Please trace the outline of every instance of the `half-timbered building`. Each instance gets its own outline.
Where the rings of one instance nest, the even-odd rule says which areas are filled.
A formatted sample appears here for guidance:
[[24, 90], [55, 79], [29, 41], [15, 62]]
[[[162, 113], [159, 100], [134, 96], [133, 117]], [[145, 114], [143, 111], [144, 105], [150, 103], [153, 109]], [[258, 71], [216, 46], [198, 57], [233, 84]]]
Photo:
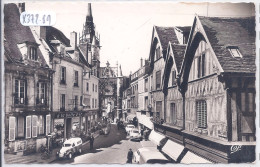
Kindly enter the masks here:
[[256, 68], [255, 61], [255, 22], [254, 18], [225, 18], [203, 17], [196, 16], [193, 23], [179, 76], [179, 88], [183, 98], [183, 106], [182, 110], [184, 123], [182, 129], [185, 147], [190, 151], [203, 157], [210, 161], [218, 163], [243, 162], [254, 161], [255, 157], [255, 75]]

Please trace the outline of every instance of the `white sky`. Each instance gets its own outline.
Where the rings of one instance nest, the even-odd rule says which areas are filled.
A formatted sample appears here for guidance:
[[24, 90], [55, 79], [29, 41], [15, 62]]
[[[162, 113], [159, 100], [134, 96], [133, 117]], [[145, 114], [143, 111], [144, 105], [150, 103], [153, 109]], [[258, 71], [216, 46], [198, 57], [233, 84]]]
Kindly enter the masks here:
[[[140, 66], [140, 57], [148, 59], [149, 55], [152, 32], [153, 25], [162, 26], [190, 26], [192, 25], [195, 13], [202, 16], [211, 16], [220, 17], [224, 16], [237, 17], [254, 16], [255, 13], [253, 4], [248, 4], [244, 3], [240, 4], [230, 3], [193, 3], [149, 2], [136, 2], [132, 3], [128, 2], [115, 2], [107, 3], [109, 2], [96, 3], [92, 2], [92, 13], [97, 32], [100, 33], [102, 46], [100, 54], [101, 66], [104, 66], [108, 60], [113, 67], [118, 62], [122, 67], [123, 75], [129, 75], [130, 71], [135, 72]], [[43, 2], [26, 2], [26, 11], [54, 11], [57, 15], [55, 27], [59, 29], [69, 38], [69, 34], [73, 31], [78, 32], [82, 32], [83, 24], [85, 21], [88, 6], [87, 2]]]

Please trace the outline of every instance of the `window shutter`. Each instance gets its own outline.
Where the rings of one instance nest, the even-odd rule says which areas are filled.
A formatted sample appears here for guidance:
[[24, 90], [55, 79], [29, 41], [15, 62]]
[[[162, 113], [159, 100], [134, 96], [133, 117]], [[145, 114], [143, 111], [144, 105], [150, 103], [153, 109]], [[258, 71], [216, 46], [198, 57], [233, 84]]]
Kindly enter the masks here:
[[38, 120], [36, 115], [33, 115], [32, 118], [32, 137], [37, 137], [37, 122]]
[[26, 116], [26, 138], [31, 138], [31, 116]]
[[14, 117], [9, 117], [9, 141], [14, 141], [15, 139], [15, 124], [16, 118]]
[[51, 119], [50, 115], [46, 115], [46, 134], [47, 136], [50, 132], [50, 126], [51, 122], [50, 117]]
[[206, 128], [207, 126], [207, 110], [206, 101], [198, 101], [196, 102], [197, 110], [197, 120], [198, 128]]

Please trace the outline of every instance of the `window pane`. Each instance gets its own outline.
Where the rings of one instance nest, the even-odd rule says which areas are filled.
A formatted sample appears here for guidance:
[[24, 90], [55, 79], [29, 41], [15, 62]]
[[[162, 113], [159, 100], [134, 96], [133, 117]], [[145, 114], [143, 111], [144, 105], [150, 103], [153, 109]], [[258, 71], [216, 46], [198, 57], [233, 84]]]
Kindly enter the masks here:
[[244, 113], [245, 109], [245, 93], [243, 93], [245, 92], [241, 93], [241, 109]]
[[248, 99], [249, 105], [248, 103], [249, 107], [249, 112], [253, 112], [254, 110], [254, 104], [255, 106], [254, 99], [254, 94], [252, 93], [248, 93]]
[[24, 137], [24, 117], [20, 116], [18, 118], [17, 132], [17, 136], [20, 137]]
[[201, 67], [200, 63], [201, 65], [200, 58], [201, 57], [197, 58], [197, 77], [200, 78], [201, 77], [200, 73], [201, 75]]
[[254, 129], [254, 117], [248, 117], [242, 116], [241, 119], [241, 132], [244, 133], [253, 133]]

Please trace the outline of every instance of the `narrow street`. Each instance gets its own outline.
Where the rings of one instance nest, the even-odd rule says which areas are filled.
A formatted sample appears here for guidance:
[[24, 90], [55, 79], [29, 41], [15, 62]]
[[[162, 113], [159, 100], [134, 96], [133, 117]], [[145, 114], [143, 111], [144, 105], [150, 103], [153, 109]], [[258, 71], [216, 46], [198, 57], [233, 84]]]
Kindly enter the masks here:
[[140, 143], [128, 140], [125, 131], [122, 129], [118, 130], [116, 126], [112, 124], [110, 133], [106, 137], [105, 135], [101, 135], [95, 139], [94, 144], [94, 150], [90, 152], [89, 147], [90, 147], [89, 143], [83, 146], [83, 150], [84, 150], [82, 154], [77, 156], [70, 160], [66, 159], [57, 160], [52, 163], [65, 164], [71, 163], [76, 164], [86, 163], [93, 164], [106, 164], [117, 163], [122, 164], [126, 163], [127, 151], [128, 153], [129, 148], [132, 148], [133, 152], [137, 150], [137, 149], [141, 147]]

